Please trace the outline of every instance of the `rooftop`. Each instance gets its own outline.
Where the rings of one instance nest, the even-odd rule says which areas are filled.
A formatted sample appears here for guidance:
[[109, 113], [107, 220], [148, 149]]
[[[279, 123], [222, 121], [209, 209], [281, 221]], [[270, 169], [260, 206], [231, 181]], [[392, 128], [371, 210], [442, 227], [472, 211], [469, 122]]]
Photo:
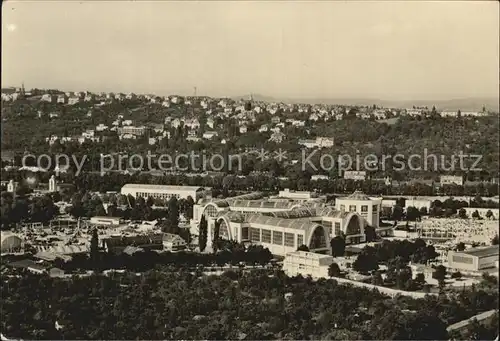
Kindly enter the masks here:
[[299, 204], [296, 202], [281, 201], [253, 200], [235, 200], [229, 205], [235, 207], [244, 207], [265, 208], [288, 209], [293, 208], [291, 207], [295, 206]]
[[203, 199], [203, 198], [198, 201], [198, 204], [203, 205], [205, 205], [209, 203], [213, 203], [219, 207], [227, 207], [231, 205], [234, 201], [241, 200], [255, 200], [260, 199], [264, 197], [264, 194], [260, 192], [252, 192], [250, 193], [249, 193], [233, 197], [231, 197], [223, 199]]
[[360, 191], [355, 191], [354, 193], [346, 197], [340, 198], [339, 199], [355, 200], [360, 201], [369, 201], [371, 200], [369, 196]]
[[166, 233], [164, 233], [163, 237], [163, 241], [166, 242], [181, 241], [185, 242], [183, 238], [176, 234]]
[[201, 190], [204, 188], [197, 186], [179, 186], [163, 185], [141, 184], [126, 184], [122, 187], [122, 191], [124, 189], [133, 189], [150, 190], [171, 191], [186, 191]]
[[297, 251], [293, 252], [286, 254], [287, 258], [289, 256], [304, 258], [313, 259], [324, 259], [333, 258], [332, 256], [328, 255], [315, 253], [311, 252], [301, 251]]
[[481, 247], [469, 249], [461, 252], [459, 253], [462, 253], [479, 257], [485, 257], [489, 256], [498, 255], [499, 253], [499, 246], [497, 245], [492, 245], [494, 246]]
[[10, 266], [17, 268], [30, 268], [38, 270], [45, 270], [45, 267], [32, 261], [33, 260], [26, 259], [22, 259], [24, 260], [21, 260], [10, 263]]
[[343, 219], [353, 212], [342, 212], [337, 210], [333, 207], [328, 206], [328, 207], [317, 208], [315, 216], [322, 217], [342, 218]]
[[246, 221], [252, 223], [266, 225], [276, 226], [295, 229], [299, 230], [308, 231], [314, 226], [319, 225], [319, 224], [314, 222], [309, 218], [305, 218], [287, 219], [268, 216], [260, 214], [252, 214], [247, 216]]

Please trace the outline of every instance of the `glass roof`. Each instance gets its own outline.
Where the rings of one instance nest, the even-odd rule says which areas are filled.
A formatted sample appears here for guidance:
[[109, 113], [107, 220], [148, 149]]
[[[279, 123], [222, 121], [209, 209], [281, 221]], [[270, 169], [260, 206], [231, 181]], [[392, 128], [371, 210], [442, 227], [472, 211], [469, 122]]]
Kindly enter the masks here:
[[316, 210], [307, 208], [299, 208], [292, 210], [288, 211], [272, 212], [268, 213], [268, 215], [278, 218], [283, 218], [287, 219], [296, 218], [311, 217], [315, 217], [316, 215]]
[[314, 226], [319, 225], [308, 218], [304, 218], [290, 219], [280, 218], [258, 214], [252, 214], [247, 217], [246, 222], [265, 225], [284, 227], [306, 231], [310, 231]]
[[235, 207], [244, 207], [263, 208], [267, 208], [274, 209], [272, 208], [283, 209], [290, 209], [294, 206], [301, 205], [297, 202], [281, 201], [247, 200], [236, 200], [232, 202], [231, 201], [230, 206]]
[[337, 210], [333, 207], [330, 206], [328, 207], [317, 208], [316, 213], [315, 215], [321, 217], [329, 217], [340, 218], [344, 218], [350, 213], [348, 212], [342, 212]]
[[231, 211], [224, 211], [219, 213], [216, 218], [225, 217], [230, 221], [233, 222], [241, 223], [245, 221], [245, 214], [239, 212]]
[[232, 203], [239, 200], [255, 200], [260, 199], [264, 197], [264, 194], [260, 192], [251, 192], [253, 193], [249, 193], [233, 197], [231, 197], [223, 199], [215, 199], [217, 198], [209, 199], [203, 198], [198, 201], [198, 204], [203, 205], [205, 205], [209, 203], [213, 203], [219, 207], [224, 207], [233, 206]]

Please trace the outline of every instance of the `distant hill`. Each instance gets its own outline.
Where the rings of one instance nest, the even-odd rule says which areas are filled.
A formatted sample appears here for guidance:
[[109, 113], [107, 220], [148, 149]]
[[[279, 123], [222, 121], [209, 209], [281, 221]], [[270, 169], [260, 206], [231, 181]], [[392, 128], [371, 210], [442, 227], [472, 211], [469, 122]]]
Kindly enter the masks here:
[[[499, 111], [499, 98], [467, 98], [444, 100], [417, 100], [413, 101], [405, 100], [396, 101], [362, 98], [333, 98], [327, 99], [323, 98], [311, 99], [274, 98], [269, 96], [257, 95], [253, 94], [253, 99], [257, 101], [272, 102], [295, 103], [313, 104], [346, 105], [375, 105], [384, 107], [403, 108], [410, 108], [414, 106], [426, 106], [430, 108], [435, 105], [438, 110], [451, 110], [472, 111], [478, 111], [482, 110], [483, 105], [489, 110]], [[249, 99], [250, 95], [235, 97], [233, 99]]]

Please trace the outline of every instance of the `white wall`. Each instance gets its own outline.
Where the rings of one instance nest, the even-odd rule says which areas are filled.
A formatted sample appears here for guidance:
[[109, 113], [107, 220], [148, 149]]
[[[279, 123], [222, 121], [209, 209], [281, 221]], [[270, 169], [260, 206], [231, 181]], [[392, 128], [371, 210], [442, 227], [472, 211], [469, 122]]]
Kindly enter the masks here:
[[[335, 204], [335, 208], [340, 211], [349, 212], [349, 206], [356, 206], [356, 212], [366, 220], [368, 224], [376, 228], [380, 227], [379, 226], [379, 221], [382, 199], [362, 200], [352, 200], [345, 198], [337, 198]], [[362, 212], [362, 206], [368, 206], [366, 212]], [[340, 210], [342, 205], [344, 205], [344, 210]], [[373, 206], [377, 207], [376, 211], [374, 211]]]

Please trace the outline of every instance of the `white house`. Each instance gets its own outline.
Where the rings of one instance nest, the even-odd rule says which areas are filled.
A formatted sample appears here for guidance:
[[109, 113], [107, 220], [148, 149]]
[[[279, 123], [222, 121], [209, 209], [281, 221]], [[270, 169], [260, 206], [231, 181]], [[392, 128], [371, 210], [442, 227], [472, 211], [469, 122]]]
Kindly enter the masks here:
[[293, 126], [300, 127], [304, 127], [305, 125], [305, 121], [301, 120], [294, 120], [291, 122]]
[[189, 128], [193, 130], [196, 130], [200, 128], [200, 123], [198, 119], [194, 118], [195, 119], [189, 119], [185, 120], [184, 125]]
[[97, 125], [95, 130], [98, 131], [105, 131], [109, 129], [109, 127], [108, 126], [101, 123], [102, 124]]
[[172, 120], [171, 121], [170, 123], [172, 127], [177, 128], [184, 122], [179, 119], [180, 118], [176, 118]]
[[459, 186], [463, 186], [464, 182], [463, 177], [461, 176], [444, 175], [440, 176], [440, 185], [450, 185], [454, 184]]
[[360, 171], [346, 170], [343, 175], [344, 179], [348, 179], [358, 181], [364, 181], [366, 178], [366, 171]]
[[327, 175], [312, 175], [311, 177], [311, 181], [326, 180], [328, 180], [329, 179]]
[[62, 94], [57, 97], [57, 103], [64, 104], [66, 104], [68, 101], [68, 97], [64, 94]]
[[165, 250], [172, 251], [178, 251], [183, 250], [187, 247], [187, 243], [186, 242], [183, 238], [178, 235], [174, 234], [166, 233], [163, 236], [163, 246]]
[[68, 104], [70, 105], [74, 105], [80, 102], [81, 102], [81, 98], [79, 97], [73, 96], [75, 97], [70, 97], [68, 100]]
[[208, 132], [204, 132], [203, 137], [205, 139], [212, 139], [214, 137], [218, 136], [218, 135], [217, 131], [206, 131]]
[[329, 148], [334, 146], [334, 138], [324, 137], [318, 137], [314, 140], [309, 140], [311, 139], [303, 140], [299, 140], [298, 144], [303, 145], [307, 148]]
[[122, 219], [118, 217], [98, 216], [91, 217], [90, 224], [94, 225], [113, 226], [121, 225]]
[[309, 120], [312, 121], [317, 121], [321, 118], [320, 117], [317, 113], [313, 113], [309, 116]]
[[84, 131], [81, 135], [82, 137], [87, 138], [93, 138], [95, 135], [95, 131], [93, 130], [88, 130]]

